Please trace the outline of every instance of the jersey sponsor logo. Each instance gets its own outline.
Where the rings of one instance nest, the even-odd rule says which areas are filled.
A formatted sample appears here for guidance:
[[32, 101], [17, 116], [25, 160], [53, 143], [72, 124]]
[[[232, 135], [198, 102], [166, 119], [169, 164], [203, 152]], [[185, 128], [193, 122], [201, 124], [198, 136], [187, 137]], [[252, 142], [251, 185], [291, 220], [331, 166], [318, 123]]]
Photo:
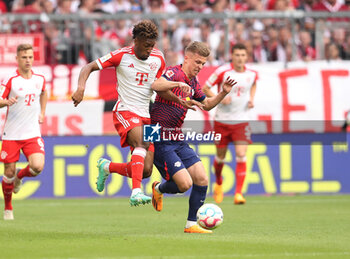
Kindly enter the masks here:
[[27, 106], [32, 106], [30, 105], [34, 102], [35, 98], [35, 94], [26, 94], [25, 97], [24, 103], [25, 102]]
[[169, 78], [171, 78], [174, 74], [175, 73], [171, 70], [169, 70], [164, 74]]
[[155, 62], [153, 62], [149, 64], [150, 69], [152, 70], [150, 71], [155, 71], [157, 68], [157, 63]]
[[142, 86], [144, 85], [143, 82], [147, 82], [148, 80], [149, 73], [148, 75], [148, 73], [138, 72], [136, 74], [136, 79], [134, 79], [140, 83], [137, 84]]
[[110, 59], [112, 56], [110, 53], [100, 58], [101, 63], [103, 63]]
[[132, 63], [127, 67], [134, 68], [134, 65]]
[[244, 89], [246, 87], [240, 86], [236, 86], [234, 89], [234, 94], [235, 92], [237, 97], [241, 96], [242, 93], [243, 95]]
[[7, 156], [8, 155], [6, 151], [2, 151], [1, 154], [1, 159], [5, 159]]

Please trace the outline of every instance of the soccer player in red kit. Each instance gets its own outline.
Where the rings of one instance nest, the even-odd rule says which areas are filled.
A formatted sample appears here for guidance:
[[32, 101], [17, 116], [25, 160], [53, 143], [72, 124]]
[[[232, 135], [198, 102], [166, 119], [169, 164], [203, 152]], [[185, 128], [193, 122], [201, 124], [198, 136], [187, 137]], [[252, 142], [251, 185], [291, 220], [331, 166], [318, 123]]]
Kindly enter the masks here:
[[208, 96], [214, 95], [210, 88], [217, 85], [220, 90], [227, 77], [236, 79], [237, 83], [229, 94], [217, 107], [214, 122], [214, 132], [223, 134], [219, 143], [216, 143], [216, 156], [214, 162], [214, 167], [216, 178], [216, 183], [214, 186], [214, 198], [217, 203], [221, 203], [223, 199], [222, 178], [222, 172], [228, 144], [232, 141], [235, 145], [236, 163], [236, 168], [235, 172], [236, 178], [236, 187], [234, 199], [234, 204], [244, 204], [246, 201], [242, 194], [242, 188], [246, 174], [246, 155], [248, 144], [252, 144], [251, 137], [251, 131], [248, 123], [249, 117], [249, 109], [254, 108], [254, 99], [256, 88], [257, 73], [245, 67], [247, 59], [247, 50], [244, 44], [235, 44], [232, 50], [232, 63], [221, 66], [210, 76], [203, 88], [203, 92]]
[[[5, 172], [2, 181], [2, 188], [4, 196], [5, 205], [4, 220], [13, 220], [12, 193], [17, 193], [20, 189], [23, 177], [32, 177], [36, 176], [43, 170], [45, 159], [44, 143], [41, 136], [39, 123], [43, 123], [47, 100], [47, 93], [45, 89], [45, 78], [41, 75], [37, 74], [32, 71], [32, 65], [34, 60], [33, 47], [29, 44], [22, 44], [17, 47], [17, 54], [16, 59], [18, 64], [18, 68], [15, 73], [2, 82], [0, 93], [0, 108], [7, 106], [7, 113], [2, 135], [2, 149], [0, 155], [0, 161], [4, 163]], [[16, 163], [19, 159], [20, 154], [20, 150], [22, 150], [29, 163], [24, 169], [16, 169]]]
[[156, 42], [158, 37], [158, 30], [154, 23], [148, 20], [144, 20], [135, 25], [132, 32], [133, 33], [134, 45], [129, 47], [125, 47], [112, 52], [90, 63], [83, 67], [80, 73], [78, 81], [78, 90], [71, 96], [75, 106], [79, 105], [83, 98], [86, 81], [91, 72], [109, 67], [115, 67], [117, 78], [117, 82], [118, 100], [113, 110], [113, 118], [115, 127], [120, 136], [122, 147], [130, 146], [132, 151], [131, 161], [128, 163], [114, 163], [102, 157], [98, 162], [99, 174], [97, 180], [97, 188], [99, 192], [103, 191], [106, 180], [110, 173], [117, 173], [132, 178], [132, 192], [130, 198], [130, 202], [131, 206], [137, 206], [143, 204], [150, 203], [151, 197], [145, 196], [141, 189], [141, 183], [142, 177], [147, 177], [151, 175], [153, 166], [153, 155], [154, 149], [153, 145], [143, 141], [143, 124], [150, 124], [149, 105], [150, 99], [153, 93], [151, 86], [154, 81], [161, 76], [165, 68], [165, 62], [162, 52], [154, 48]]

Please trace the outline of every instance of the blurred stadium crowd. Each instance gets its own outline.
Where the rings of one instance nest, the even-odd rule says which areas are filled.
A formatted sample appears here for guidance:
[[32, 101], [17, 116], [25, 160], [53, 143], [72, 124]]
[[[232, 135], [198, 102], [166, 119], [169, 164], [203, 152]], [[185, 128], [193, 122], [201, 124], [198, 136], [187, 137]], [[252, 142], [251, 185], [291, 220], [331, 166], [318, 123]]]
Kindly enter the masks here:
[[[350, 12], [350, 0], [240, 0], [236, 1], [228, 0], [64, 0], [18, 0], [8, 1], [0, 0], [0, 13], [26, 13], [43, 15], [40, 20], [34, 21], [30, 24], [30, 32], [43, 32], [45, 37], [45, 55], [47, 64], [76, 64], [83, 59], [87, 62], [91, 61], [115, 49], [132, 44], [131, 30], [134, 20], [108, 20], [100, 21], [83, 20], [79, 22], [68, 20], [60, 22], [51, 22], [46, 14], [77, 14], [81, 17], [90, 17], [96, 14], [108, 14], [131, 13], [137, 14], [150, 13], [166, 13], [173, 14], [189, 11], [202, 13], [260, 11], [284, 11], [303, 10], [307, 12], [317, 11], [332, 12], [346, 11]], [[331, 28], [326, 29], [323, 34], [324, 53], [320, 56], [316, 51], [315, 22], [313, 18], [308, 17], [297, 21], [296, 31], [292, 34], [292, 27], [289, 19], [228, 19], [229, 33], [228, 37], [231, 46], [238, 42], [246, 44], [249, 50], [249, 62], [257, 62], [278, 61], [285, 62], [292, 61], [292, 41], [297, 45], [296, 54], [294, 60], [301, 60], [308, 61], [323, 58], [330, 60], [350, 60], [350, 29], [348, 25], [350, 18], [330, 18], [326, 20], [332, 24]], [[220, 65], [226, 62], [224, 38], [224, 20], [216, 19], [201, 20], [197, 19], [185, 20], [174, 19], [170, 17], [166, 20], [161, 20], [163, 30], [161, 47], [164, 52], [168, 66], [182, 63], [184, 48], [193, 40], [203, 41], [208, 43], [212, 51], [211, 57], [207, 65]], [[0, 33], [19, 33], [24, 32], [23, 25], [17, 22], [1, 19], [0, 24]], [[94, 43], [93, 47], [88, 45], [92, 38]], [[336, 22], [345, 26], [333, 26]]]

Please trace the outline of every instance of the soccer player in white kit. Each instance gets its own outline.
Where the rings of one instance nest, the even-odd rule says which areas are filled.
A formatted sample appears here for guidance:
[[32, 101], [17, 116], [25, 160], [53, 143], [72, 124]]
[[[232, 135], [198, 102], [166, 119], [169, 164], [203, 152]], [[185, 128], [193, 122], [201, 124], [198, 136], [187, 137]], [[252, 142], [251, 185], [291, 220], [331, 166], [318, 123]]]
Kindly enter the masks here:
[[[130, 198], [130, 202], [131, 206], [137, 206], [143, 204], [150, 203], [151, 197], [146, 196], [141, 190], [141, 179], [151, 176], [153, 165], [154, 147], [147, 142], [143, 142], [143, 124], [150, 124], [149, 105], [150, 99], [153, 93], [151, 86], [154, 81], [161, 76], [165, 68], [165, 62], [162, 52], [154, 48], [156, 42], [158, 37], [158, 30], [154, 23], [148, 20], [144, 20], [135, 25], [132, 32], [133, 33], [134, 45], [129, 47], [125, 47], [112, 52], [90, 63], [83, 67], [80, 73], [78, 81], [78, 90], [71, 96], [75, 106], [79, 105], [83, 98], [86, 81], [91, 72], [109, 67], [115, 67], [117, 79], [118, 100], [113, 110], [113, 119], [115, 127], [120, 136], [121, 146], [123, 147], [130, 146], [132, 152], [131, 161], [128, 163], [114, 163], [104, 158], [98, 159], [99, 174], [97, 180], [97, 190], [101, 192], [104, 190], [106, 180], [110, 173], [117, 173], [132, 178], [132, 192]], [[165, 91], [171, 89], [168, 87], [160, 90]], [[190, 89], [187, 85], [182, 87], [187, 88], [189, 93]], [[174, 85], [173, 88], [182, 86]]]
[[[41, 137], [40, 128], [39, 124], [43, 123], [47, 101], [47, 93], [45, 87], [45, 80], [44, 76], [37, 74], [32, 71], [32, 65], [34, 60], [33, 47], [29, 44], [22, 44], [17, 47], [17, 54], [16, 59], [18, 64], [18, 68], [15, 73], [2, 82], [0, 93], [0, 108], [7, 106], [7, 113], [2, 135], [2, 149], [0, 155], [0, 161], [4, 163], [5, 168], [2, 183], [5, 205], [4, 220], [13, 220], [12, 193], [17, 193], [20, 189], [23, 177], [35, 177], [43, 170], [45, 159], [44, 143]], [[16, 163], [19, 159], [20, 154], [20, 150], [22, 150], [29, 163], [24, 169], [16, 169]]]
[[215, 143], [216, 147], [216, 156], [214, 162], [214, 167], [216, 178], [213, 195], [216, 202], [221, 203], [223, 199], [222, 178], [222, 171], [228, 144], [232, 141], [235, 145], [236, 163], [236, 168], [235, 172], [236, 180], [236, 186], [234, 198], [234, 204], [245, 204], [245, 199], [242, 194], [242, 188], [246, 174], [246, 155], [248, 144], [252, 144], [251, 137], [251, 130], [248, 122], [249, 118], [248, 110], [254, 107], [254, 99], [256, 88], [257, 73], [245, 67], [247, 59], [247, 50], [244, 44], [235, 44], [232, 50], [232, 63], [221, 66], [210, 76], [203, 88], [203, 92], [209, 97], [214, 95], [210, 88], [217, 85], [219, 89], [228, 77], [234, 78], [237, 83], [232, 89], [230, 93], [217, 107], [214, 122], [214, 132], [223, 134], [219, 143]]

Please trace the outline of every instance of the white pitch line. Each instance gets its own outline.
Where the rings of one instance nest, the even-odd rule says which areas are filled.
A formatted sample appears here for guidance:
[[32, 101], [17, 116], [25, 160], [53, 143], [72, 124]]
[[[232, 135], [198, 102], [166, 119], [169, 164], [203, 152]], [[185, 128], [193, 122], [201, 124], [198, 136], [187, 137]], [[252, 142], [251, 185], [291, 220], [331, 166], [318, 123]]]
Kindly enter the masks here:
[[[143, 259], [158, 258], [166, 259], [183, 258], [238, 258], [253, 258], [270, 257], [268, 258], [275, 257], [279, 258], [292, 257], [300, 257], [302, 258], [306, 256], [310, 257], [329, 256], [346, 256], [350, 255], [350, 252], [320, 252], [298, 253], [291, 253], [287, 252], [285, 253], [272, 253], [260, 254], [262, 253], [256, 254], [253, 253], [249, 254], [229, 254], [221, 255], [215, 254], [203, 256], [201, 255], [197, 255], [165, 256], [164, 255], [158, 256], [131, 256], [117, 257], [120, 259], [125, 259], [136, 258], [140, 259], [145, 258]], [[101, 259], [115, 259], [115, 257], [88, 257], [85, 259], [92, 259], [96, 258]], [[67, 258], [70, 259], [80, 259], [78, 258]]]

